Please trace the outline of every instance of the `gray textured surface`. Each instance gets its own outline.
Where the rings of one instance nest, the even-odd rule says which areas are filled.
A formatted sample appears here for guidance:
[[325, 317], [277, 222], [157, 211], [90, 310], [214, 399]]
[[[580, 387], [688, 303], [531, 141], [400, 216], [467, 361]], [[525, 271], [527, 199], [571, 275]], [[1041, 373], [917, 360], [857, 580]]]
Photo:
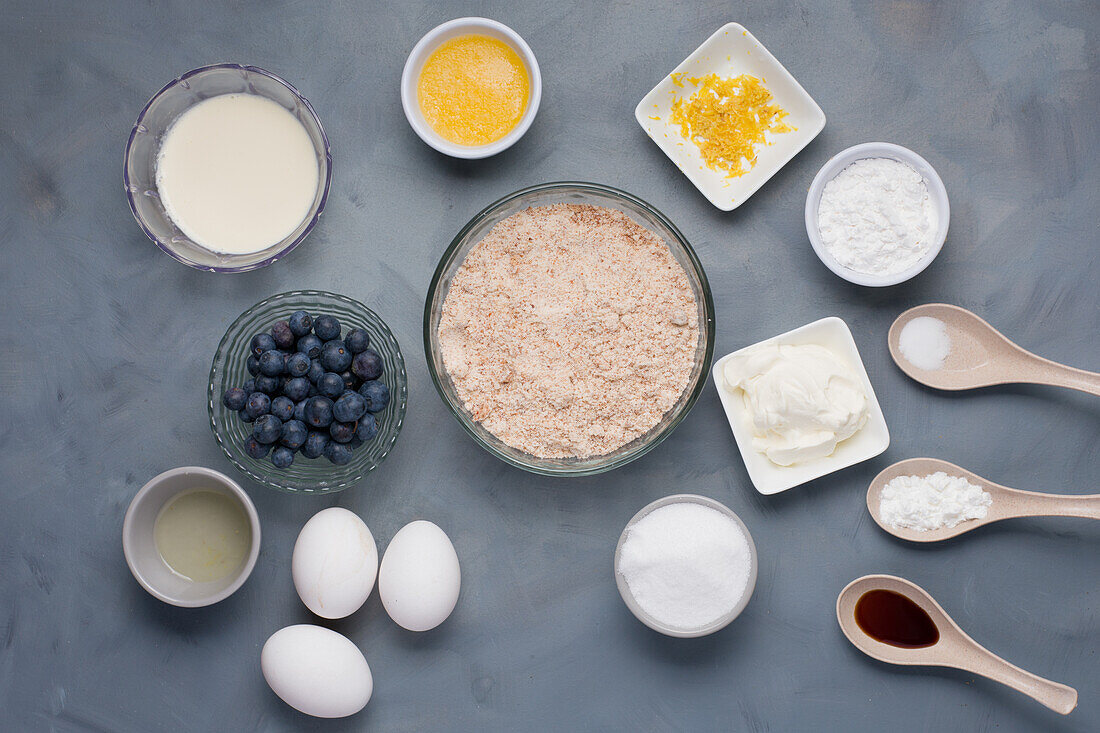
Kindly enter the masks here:
[[[0, 8], [0, 303], [0, 394], [5, 416], [0, 434], [0, 729], [8, 731], [579, 729], [1098, 730], [1100, 527], [1082, 520], [1015, 521], [927, 549], [894, 542], [871, 523], [862, 502], [868, 479], [893, 460], [922, 455], [942, 456], [1011, 486], [1078, 492], [1097, 489], [1100, 402], [1084, 394], [1011, 386], [954, 396], [926, 391], [904, 378], [888, 359], [884, 335], [895, 314], [916, 303], [941, 300], [972, 308], [1029, 349], [1081, 367], [1100, 369], [1096, 211], [1100, 208], [1097, 49], [1100, 14], [1095, 3], [965, 2], [711, 3], [658, 10], [627, 3], [402, 3], [380, 9], [348, 2], [64, 3], [6, 0]], [[753, 492], [711, 386], [679, 430], [653, 453], [611, 476], [556, 482], [510, 469], [477, 448], [447, 414], [426, 376], [421, 344], [421, 311], [430, 273], [451, 235], [481, 206], [521, 186], [566, 177], [625, 187], [668, 213], [696, 246], [715, 290], [720, 354], [829, 314], [845, 318], [856, 337], [892, 431], [893, 445], [881, 458], [774, 498]], [[254, 575], [238, 595], [210, 609], [173, 609], [144, 594], [123, 565], [119, 530], [128, 500], [146, 479], [169, 467], [196, 463], [234, 473], [211, 439], [202, 402], [209, 359], [228, 321], [266, 294], [305, 287], [322, 287], [361, 299], [387, 319], [407, 353], [411, 395], [407, 426], [391, 458], [359, 487], [327, 500], [277, 495], [245, 482], [261, 513], [265, 541]], [[326, 215], [306, 244], [276, 266], [242, 276], [213, 276], [189, 270], [160, 253], [131, 221], [121, 186], [122, 150], [136, 113], [161, 84], [189, 68], [215, 61], [253, 62], [289, 78], [312, 100], [334, 143], [335, 180]], [[400, 631], [373, 597], [355, 617], [330, 625], [360, 644], [376, 675], [375, 697], [363, 714], [343, 722], [308, 721], [274, 698], [259, 675], [258, 654], [265, 637], [283, 625], [311, 620], [290, 584], [289, 557], [296, 531], [313, 512], [336, 503], [362, 513], [382, 545], [409, 519], [430, 518], [451, 533], [464, 566], [460, 605], [445, 626], [421, 637]], [[718, 26], [731, 19], [746, 24], [818, 100], [830, 120], [821, 136], [740, 209], [728, 215], [711, 208], [631, 119], [636, 100]], [[954, 207], [950, 234], [941, 257], [912, 283], [880, 292], [851, 287], [828, 272], [812, 255], [801, 221], [805, 191], [818, 166], [839, 149], [870, 139], [901, 143], [926, 156], [945, 180]], [[611, 574], [612, 548], [625, 521], [646, 502], [678, 490], [702, 493], [728, 503], [752, 529], [761, 557], [759, 584], [745, 615], [722, 633], [703, 640], [661, 639], [633, 619], [619, 600]], [[442, 20], [474, 12], [512, 24], [535, 48], [546, 80], [541, 112], [525, 140], [493, 160], [465, 164], [440, 157], [413, 136], [401, 113], [397, 90], [403, 58], [421, 34]], [[888, 668], [863, 657], [844, 641], [833, 617], [836, 594], [849, 580], [869, 572], [895, 572], [925, 585], [976, 639], [1027, 669], [1078, 687], [1081, 706], [1065, 720], [997, 684], [953, 672]]]

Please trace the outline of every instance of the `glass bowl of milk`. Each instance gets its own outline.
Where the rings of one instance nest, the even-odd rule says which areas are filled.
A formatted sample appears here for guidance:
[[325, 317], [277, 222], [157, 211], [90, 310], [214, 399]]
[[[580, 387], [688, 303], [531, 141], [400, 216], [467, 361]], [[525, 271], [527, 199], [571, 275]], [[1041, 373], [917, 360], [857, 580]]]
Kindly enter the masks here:
[[141, 111], [126, 147], [124, 181], [132, 213], [144, 232], [165, 252], [190, 267], [215, 272], [242, 272], [265, 266], [286, 255], [311, 232], [324, 208], [331, 180], [331, 152], [328, 139], [311, 105], [291, 84], [264, 69], [236, 64], [218, 64], [189, 71], [160, 90]]

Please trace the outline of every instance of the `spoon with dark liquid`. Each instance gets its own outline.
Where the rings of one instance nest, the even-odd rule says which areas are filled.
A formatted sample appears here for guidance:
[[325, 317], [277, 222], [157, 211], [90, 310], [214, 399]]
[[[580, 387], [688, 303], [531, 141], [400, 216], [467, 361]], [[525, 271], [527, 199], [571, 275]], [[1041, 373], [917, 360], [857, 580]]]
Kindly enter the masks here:
[[1077, 706], [1078, 693], [1075, 689], [1032, 674], [1000, 658], [977, 643], [962, 630], [925, 590], [907, 580], [891, 575], [868, 575], [854, 581], [843, 589], [837, 599], [837, 618], [842, 631], [852, 644], [872, 658], [891, 664], [951, 667], [970, 672], [1009, 686], [1064, 716]]

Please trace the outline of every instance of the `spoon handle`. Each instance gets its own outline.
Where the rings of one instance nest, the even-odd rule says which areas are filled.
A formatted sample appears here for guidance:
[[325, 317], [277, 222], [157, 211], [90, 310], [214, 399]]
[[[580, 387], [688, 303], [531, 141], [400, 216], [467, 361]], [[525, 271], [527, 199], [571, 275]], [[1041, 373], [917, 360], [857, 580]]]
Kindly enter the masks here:
[[972, 651], [959, 666], [964, 669], [1010, 687], [1032, 698], [1050, 709], [1063, 715], [1070, 713], [1077, 705], [1078, 693], [1074, 688], [1037, 676], [1010, 663], [975, 643]]
[[1100, 397], [1100, 374], [1079, 369], [1045, 359], [1036, 355], [1029, 353], [1030, 359], [1026, 369], [1026, 377], [1027, 381], [1040, 384], [1064, 387], [1095, 395]]
[[1084, 495], [1068, 495], [1042, 494], [1034, 492], [1018, 492], [1017, 497], [1017, 509], [1010, 514], [1017, 517], [1041, 516], [1045, 517], [1058, 516], [1088, 518], [1100, 520], [1100, 494]]

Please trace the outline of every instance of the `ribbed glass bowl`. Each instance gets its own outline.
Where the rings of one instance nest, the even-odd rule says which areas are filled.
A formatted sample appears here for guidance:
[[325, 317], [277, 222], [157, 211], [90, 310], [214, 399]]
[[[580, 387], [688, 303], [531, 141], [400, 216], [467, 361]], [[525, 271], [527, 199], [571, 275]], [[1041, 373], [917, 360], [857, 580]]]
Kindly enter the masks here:
[[[583, 182], [553, 182], [522, 189], [493, 203], [473, 217], [461, 230], [444, 253], [430, 283], [424, 311], [424, 343], [429, 372], [441, 397], [462, 426], [484, 449], [507, 463], [537, 474], [560, 476], [577, 476], [601, 473], [625, 465], [651, 450], [671, 433], [687, 415], [704, 387], [713, 353], [715, 328], [713, 299], [705, 273], [691, 246], [671, 221], [648, 203], [626, 192], [603, 185]], [[529, 207], [553, 205], [558, 203], [591, 205], [617, 209], [662, 238], [685, 271], [695, 295], [698, 311], [699, 337], [692, 374], [687, 386], [677, 402], [650, 431], [612, 453], [586, 458], [551, 459], [534, 456], [506, 444], [477, 422], [463, 404], [443, 363], [438, 336], [442, 307], [454, 276], [469, 252], [493, 226], [510, 216]]]
[[[217, 442], [231, 462], [254, 481], [286, 492], [303, 493], [328, 493], [342, 490], [358, 482], [381, 463], [393, 448], [402, 427], [407, 407], [407, 381], [404, 360], [398, 344], [389, 328], [374, 312], [361, 303], [345, 296], [322, 291], [306, 290], [277, 294], [252, 306], [234, 321], [219, 343], [210, 371], [208, 390], [208, 407], [211, 427]], [[227, 388], [241, 385], [251, 377], [246, 368], [250, 340], [256, 333], [267, 332], [277, 320], [286, 319], [296, 310], [304, 310], [314, 317], [325, 314], [336, 317], [341, 323], [342, 333], [353, 327], [363, 328], [370, 336], [371, 346], [382, 358], [385, 370], [381, 379], [390, 389], [391, 401], [382, 412], [376, 414], [379, 430], [375, 438], [354, 450], [351, 462], [340, 467], [323, 458], [309, 459], [297, 454], [291, 467], [284, 470], [275, 468], [266, 457], [257, 461], [243, 451], [244, 441], [251, 435], [252, 425], [241, 420], [237, 414], [224, 406], [221, 398]]]
[[[128, 140], [124, 164], [124, 185], [131, 211], [140, 227], [158, 247], [178, 261], [193, 268], [214, 272], [243, 272], [266, 266], [283, 257], [300, 244], [313, 229], [325, 207], [332, 175], [332, 154], [327, 136], [318, 117], [307, 99], [291, 83], [268, 71], [254, 66], [226, 63], [193, 69], [167, 84], [146, 105], [140, 113]], [[156, 162], [165, 133], [182, 114], [206, 99], [230, 93], [259, 95], [276, 102], [300, 121], [310, 138], [317, 158], [320, 180], [309, 214], [293, 231], [280, 241], [261, 251], [239, 254], [217, 253], [191, 241], [169, 217], [160, 198], [156, 183]]]

